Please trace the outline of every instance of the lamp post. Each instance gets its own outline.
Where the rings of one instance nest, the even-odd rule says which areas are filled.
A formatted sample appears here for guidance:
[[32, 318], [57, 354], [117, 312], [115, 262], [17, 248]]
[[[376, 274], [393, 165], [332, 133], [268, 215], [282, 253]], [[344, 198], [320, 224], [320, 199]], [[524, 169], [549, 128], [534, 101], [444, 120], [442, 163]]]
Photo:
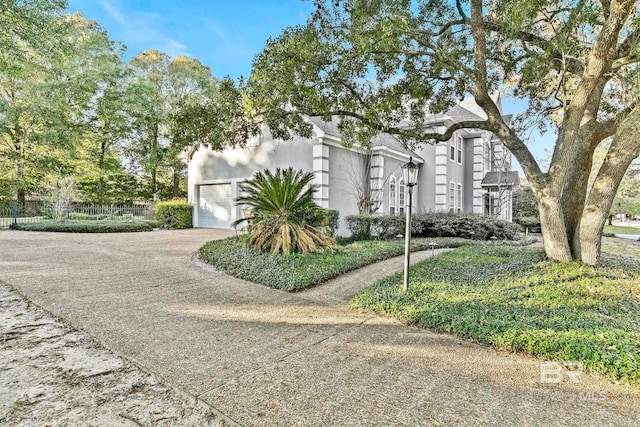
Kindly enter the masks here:
[[411, 231], [411, 220], [412, 198], [412, 192], [413, 188], [417, 183], [418, 171], [418, 167], [412, 160], [411, 156], [408, 163], [402, 166], [403, 179], [407, 188], [408, 195], [407, 199], [406, 214], [405, 243], [405, 260], [404, 273], [403, 288], [405, 292], [408, 290], [409, 275], [410, 255]]

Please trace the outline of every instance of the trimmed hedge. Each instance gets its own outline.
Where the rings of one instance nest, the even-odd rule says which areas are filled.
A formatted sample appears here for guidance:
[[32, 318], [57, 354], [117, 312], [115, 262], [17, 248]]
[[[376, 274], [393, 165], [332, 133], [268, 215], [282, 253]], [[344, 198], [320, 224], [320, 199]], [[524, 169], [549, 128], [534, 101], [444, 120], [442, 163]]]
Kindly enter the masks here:
[[541, 225], [539, 217], [519, 217], [514, 219], [515, 223], [519, 224], [520, 228], [523, 232], [527, 230], [531, 233], [541, 233]]
[[153, 231], [153, 226], [147, 222], [139, 221], [121, 221], [99, 220], [74, 220], [52, 221], [54, 220], [34, 223], [25, 223], [11, 224], [10, 228], [15, 230], [32, 231], [62, 232], [77, 233], [103, 233], [126, 232], [132, 232]]
[[193, 227], [193, 206], [186, 202], [182, 201], [169, 201], [167, 202], [160, 202], [156, 204], [156, 218], [161, 228], [174, 229], [184, 229]]
[[[414, 215], [412, 219], [412, 237], [457, 237], [478, 240], [487, 240], [493, 238], [513, 240], [516, 236], [519, 227], [515, 224], [490, 217], [468, 214], [431, 213]], [[347, 226], [352, 234], [352, 239], [357, 240], [377, 239], [382, 240], [394, 239], [403, 236], [405, 232], [405, 216], [389, 216], [355, 215], [346, 217]]]

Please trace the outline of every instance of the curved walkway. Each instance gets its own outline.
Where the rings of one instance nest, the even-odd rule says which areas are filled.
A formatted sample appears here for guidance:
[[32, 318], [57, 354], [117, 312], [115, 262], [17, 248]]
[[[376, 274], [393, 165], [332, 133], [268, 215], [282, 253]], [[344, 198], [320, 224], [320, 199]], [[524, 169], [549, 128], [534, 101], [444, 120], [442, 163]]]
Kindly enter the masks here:
[[[614, 425], [625, 426], [640, 425], [638, 390], [584, 375], [581, 383], [540, 384], [540, 364], [530, 358], [498, 352], [455, 337], [404, 325], [392, 319], [351, 311], [344, 304], [350, 296], [379, 277], [402, 269], [402, 257], [374, 264], [307, 291], [292, 295], [196, 267], [190, 260], [191, 254], [205, 242], [228, 234], [217, 230], [192, 230], [148, 233], [85, 235], [0, 231], [0, 279], [37, 303], [82, 329], [110, 348], [150, 370], [172, 384], [203, 399], [241, 425], [295, 425], [304, 426], [359, 425], [367, 426], [466, 425]], [[412, 256], [414, 260], [431, 255], [429, 251]]]

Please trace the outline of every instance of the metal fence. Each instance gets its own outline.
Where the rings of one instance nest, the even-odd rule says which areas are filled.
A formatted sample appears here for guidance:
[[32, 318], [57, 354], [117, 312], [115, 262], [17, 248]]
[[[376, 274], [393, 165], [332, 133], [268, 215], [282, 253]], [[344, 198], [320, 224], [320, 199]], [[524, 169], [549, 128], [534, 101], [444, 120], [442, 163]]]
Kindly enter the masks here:
[[[155, 209], [153, 205], [142, 204], [130, 205], [102, 205], [73, 203], [64, 210], [64, 215], [67, 219], [90, 220], [119, 220], [154, 219]], [[36, 201], [29, 201], [24, 203], [11, 202], [0, 203], [0, 229], [4, 229], [9, 228], [11, 224], [18, 223], [34, 223], [52, 219], [51, 209], [46, 204]]]

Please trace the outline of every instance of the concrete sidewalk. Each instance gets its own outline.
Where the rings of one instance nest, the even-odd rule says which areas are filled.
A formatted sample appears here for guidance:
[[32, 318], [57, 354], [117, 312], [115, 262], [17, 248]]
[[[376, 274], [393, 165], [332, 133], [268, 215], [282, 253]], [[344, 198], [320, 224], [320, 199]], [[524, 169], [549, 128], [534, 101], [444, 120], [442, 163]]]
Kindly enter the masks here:
[[[0, 231], [0, 279], [49, 310], [97, 338], [103, 344], [164, 378], [168, 382], [203, 399], [241, 425], [325, 426], [432, 425], [612, 425], [627, 426], [640, 425], [638, 390], [583, 374], [581, 383], [540, 384], [539, 362], [529, 358], [498, 352], [454, 337], [404, 325], [390, 319], [350, 311], [346, 307], [346, 299], [377, 278], [402, 269], [402, 258], [393, 259], [362, 269], [305, 292], [288, 294], [197, 267], [190, 257], [205, 241], [229, 235], [220, 231], [199, 229], [127, 234], [67, 234]], [[413, 259], [430, 255], [428, 251]]]

